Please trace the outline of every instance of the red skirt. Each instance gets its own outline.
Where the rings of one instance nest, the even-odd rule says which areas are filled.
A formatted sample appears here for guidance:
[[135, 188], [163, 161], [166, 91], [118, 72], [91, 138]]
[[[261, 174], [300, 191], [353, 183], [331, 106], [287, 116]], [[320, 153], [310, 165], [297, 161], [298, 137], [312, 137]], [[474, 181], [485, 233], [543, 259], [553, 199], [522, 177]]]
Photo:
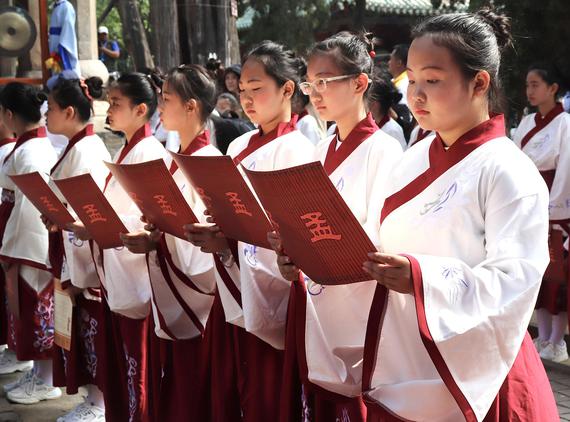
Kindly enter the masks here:
[[54, 386], [67, 387], [66, 394], [76, 394], [79, 387], [91, 384], [99, 386], [97, 374], [98, 358], [95, 345], [97, 335], [100, 329], [101, 314], [103, 309], [101, 303], [94, 300], [88, 300], [80, 293], [76, 298], [76, 305], [73, 311], [72, 341], [71, 350], [67, 351], [54, 345], [53, 368]]
[[[546, 373], [530, 337], [526, 334], [519, 353], [499, 392], [483, 422], [554, 422], [560, 420], [554, 396]], [[393, 415], [374, 403], [370, 403], [368, 410], [367, 422], [404, 422], [404, 420]]]
[[3, 270], [0, 266], [0, 345], [6, 345], [8, 342], [9, 324], [7, 304], [7, 300], [5, 288], [6, 288], [5, 283], [5, 275]]
[[232, 324], [226, 322], [224, 312], [219, 293], [216, 291], [212, 308], [206, 325], [204, 338], [210, 353], [210, 417], [212, 422], [237, 422], [242, 421], [240, 399], [238, 386], [237, 363], [235, 351], [235, 339], [240, 328]]
[[568, 302], [570, 298], [568, 294], [568, 286], [543, 280], [540, 289], [535, 309], [546, 308], [550, 314], [556, 315], [562, 312], [566, 312], [568, 308]]
[[53, 283], [51, 282], [38, 294], [23, 278], [18, 277], [18, 290], [20, 315], [18, 319], [8, 311], [9, 326], [8, 346], [16, 353], [17, 359], [21, 361], [34, 360], [46, 360], [52, 358], [54, 341], [54, 314]]

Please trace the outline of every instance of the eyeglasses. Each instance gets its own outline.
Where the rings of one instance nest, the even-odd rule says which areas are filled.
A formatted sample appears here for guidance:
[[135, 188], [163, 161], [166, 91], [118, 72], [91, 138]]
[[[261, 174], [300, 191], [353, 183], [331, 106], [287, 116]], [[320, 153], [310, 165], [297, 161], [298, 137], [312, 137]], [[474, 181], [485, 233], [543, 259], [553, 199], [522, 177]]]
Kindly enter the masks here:
[[311, 83], [309, 82], [303, 82], [299, 84], [299, 88], [304, 95], [310, 95], [313, 90], [319, 93], [324, 92], [327, 88], [327, 83], [346, 79], [351, 78], [358, 76], [357, 74], [352, 74], [348, 75], [345, 75], [326, 78], [320, 78]]

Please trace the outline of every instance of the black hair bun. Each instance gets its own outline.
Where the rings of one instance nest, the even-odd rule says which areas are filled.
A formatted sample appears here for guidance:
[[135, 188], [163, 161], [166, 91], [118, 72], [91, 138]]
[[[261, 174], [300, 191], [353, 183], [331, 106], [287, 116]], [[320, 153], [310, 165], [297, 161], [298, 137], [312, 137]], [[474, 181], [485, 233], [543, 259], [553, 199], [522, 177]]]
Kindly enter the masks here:
[[89, 93], [93, 99], [98, 99], [102, 97], [103, 93], [103, 83], [102, 79], [96, 76], [85, 79], [85, 83], [88, 87]]
[[488, 8], [483, 8], [476, 13], [476, 15], [488, 24], [492, 28], [497, 40], [497, 44], [501, 50], [505, 49], [513, 44], [513, 40], [511, 32], [511, 26], [510, 19], [505, 15], [496, 13]]
[[39, 91], [35, 93], [33, 92], [31, 92], [32, 98], [33, 103], [39, 107], [40, 106], [46, 101], [47, 101], [48, 98], [45, 92], [41, 91]]

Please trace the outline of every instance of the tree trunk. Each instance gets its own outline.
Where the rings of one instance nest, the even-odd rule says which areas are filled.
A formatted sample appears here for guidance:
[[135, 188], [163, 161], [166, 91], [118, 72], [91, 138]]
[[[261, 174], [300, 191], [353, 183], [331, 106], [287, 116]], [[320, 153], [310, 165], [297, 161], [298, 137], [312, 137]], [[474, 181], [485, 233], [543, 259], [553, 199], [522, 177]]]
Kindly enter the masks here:
[[178, 13], [176, 0], [150, 0], [150, 20], [151, 26], [152, 50], [154, 54], [154, 61], [164, 72], [180, 64], [180, 43], [178, 25]]
[[135, 69], [149, 68], [150, 69], [154, 68], [154, 62], [149, 47], [145, 30], [137, 3], [137, 0], [118, 0], [117, 5], [123, 30], [123, 35], [127, 50], [133, 59]]
[[354, 13], [353, 17], [354, 27], [357, 31], [360, 31], [364, 29], [364, 22], [366, 7], [366, 0], [355, 0], [355, 6]]

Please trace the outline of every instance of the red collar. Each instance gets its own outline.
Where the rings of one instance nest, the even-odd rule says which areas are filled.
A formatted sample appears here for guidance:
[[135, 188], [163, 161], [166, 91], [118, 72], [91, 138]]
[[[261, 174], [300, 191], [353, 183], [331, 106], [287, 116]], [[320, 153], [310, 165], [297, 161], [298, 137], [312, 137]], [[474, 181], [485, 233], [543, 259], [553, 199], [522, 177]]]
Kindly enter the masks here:
[[282, 122], [277, 125], [277, 127], [268, 133], [264, 134], [260, 127], [258, 133], [253, 134], [249, 140], [247, 147], [238, 154], [233, 160], [236, 165], [238, 164], [258, 149], [272, 141], [284, 135], [296, 130], [296, 125], [299, 116], [296, 114], [291, 114], [291, 120], [287, 122]]
[[480, 124], [463, 135], [446, 151], [443, 142], [438, 133], [431, 144], [429, 151], [429, 159], [430, 167], [401, 189], [386, 199], [381, 214], [381, 224], [388, 215], [418, 195], [431, 185], [435, 180], [466, 157], [477, 148], [491, 140], [505, 135], [504, 115], [495, 115], [490, 119]]
[[561, 103], [557, 103], [555, 107], [544, 117], [538, 112], [535, 115], [534, 122], [535, 120], [535, 126], [529, 132], [525, 134], [521, 141], [521, 149], [523, 149], [527, 144], [534, 136], [537, 133], [545, 127], [551, 122], [560, 114], [564, 112], [563, 107]]
[[328, 175], [332, 174], [337, 167], [363, 142], [379, 129], [373, 118], [371, 113], [368, 113], [366, 117], [357, 124], [342, 143], [337, 150], [336, 146], [339, 136], [338, 125], [335, 132], [335, 136], [331, 142], [328, 149], [324, 164], [324, 168], [327, 174]]
[[[192, 155], [201, 149], [209, 145], [210, 145], [210, 138], [209, 131], [205, 130], [200, 134], [195, 137], [185, 150], [179, 152], [179, 154], [191, 156]], [[170, 169], [170, 173], [174, 174], [179, 167], [173, 159]]]
[[305, 108], [298, 116], [298, 121], [305, 117], [306, 116], [310, 114], [308, 112]]
[[[146, 138], [152, 135], [150, 124], [147, 122], [140, 128], [136, 131], [121, 151], [119, 156], [115, 163], [116, 164], [121, 164], [130, 151], [141, 141]], [[112, 173], [109, 173], [106, 179], [105, 186], [103, 192], [107, 189], [106, 188], [112, 177]]]
[[94, 135], [94, 128], [93, 124], [88, 124], [80, 131], [76, 134], [69, 140], [67, 145], [64, 151], [61, 156], [53, 167], [50, 174], [53, 173], [69, 152], [79, 141], [88, 136]]
[[15, 152], [19, 147], [28, 141], [35, 138], [46, 138], [47, 134], [46, 127], [41, 126], [24, 133], [17, 138], [16, 143], [13, 149], [4, 159], [5, 164], [8, 160]]
[[380, 122], [378, 122], [378, 126], [381, 130], [385, 125], [390, 119], [390, 117], [388, 113], [386, 114], [385, 114], [383, 118], [382, 118]]
[[16, 142], [16, 138], [5, 138], [1, 140], [0, 141], [0, 147], [2, 147], [11, 143], [15, 143]]

